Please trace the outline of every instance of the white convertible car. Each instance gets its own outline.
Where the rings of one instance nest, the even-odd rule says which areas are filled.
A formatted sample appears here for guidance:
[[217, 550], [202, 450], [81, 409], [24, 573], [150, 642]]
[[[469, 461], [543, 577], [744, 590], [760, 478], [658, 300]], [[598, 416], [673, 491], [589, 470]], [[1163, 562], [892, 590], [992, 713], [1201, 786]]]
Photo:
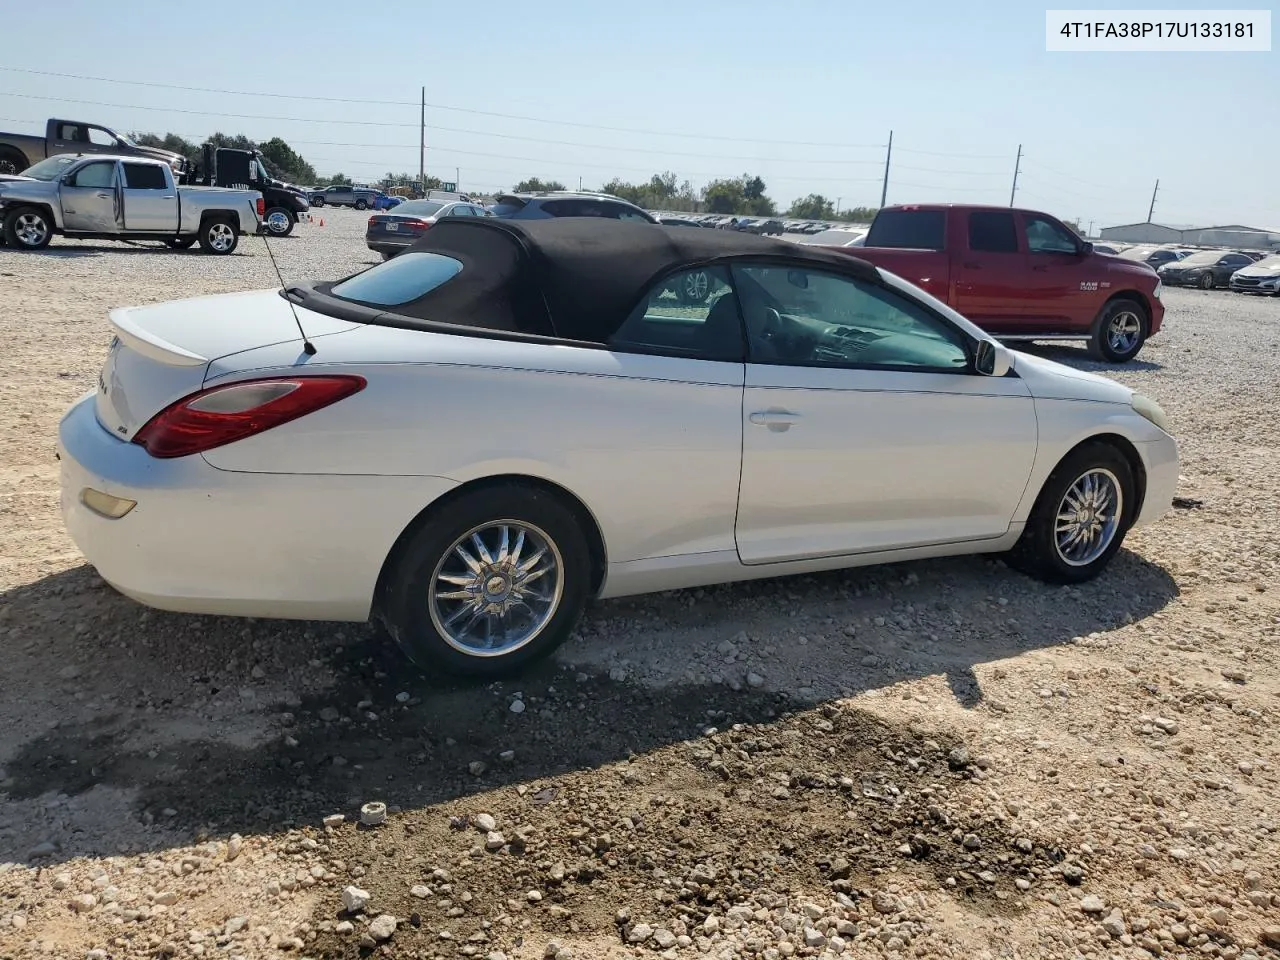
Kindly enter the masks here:
[[[942, 555], [998, 552], [1019, 570], [1052, 583], [1084, 582], [1107, 566], [1130, 528], [1155, 520], [1170, 507], [1177, 478], [1177, 448], [1158, 405], [1107, 379], [1005, 349], [948, 307], [901, 279], [845, 254], [747, 235], [586, 218], [542, 221], [463, 219], [438, 223], [403, 255], [342, 280], [112, 311], [114, 339], [96, 390], [71, 407], [59, 427], [63, 509], [69, 533], [107, 582], [146, 605], [196, 613], [359, 621], [378, 618], [417, 665], [464, 674], [493, 676], [546, 654], [569, 634], [587, 599]], [[689, 270], [705, 274], [712, 288], [704, 303], [673, 294]]]

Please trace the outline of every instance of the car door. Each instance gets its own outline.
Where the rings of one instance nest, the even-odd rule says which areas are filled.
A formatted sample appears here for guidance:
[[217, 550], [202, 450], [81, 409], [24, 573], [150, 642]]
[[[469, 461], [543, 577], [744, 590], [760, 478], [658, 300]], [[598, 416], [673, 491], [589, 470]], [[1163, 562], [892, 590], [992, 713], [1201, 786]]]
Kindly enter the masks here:
[[967, 213], [964, 234], [968, 247], [952, 254], [952, 268], [955, 287], [954, 308], [973, 322], [994, 334], [1017, 329], [1030, 311], [1024, 292], [1027, 255], [1020, 247], [1014, 215], [1011, 211], [974, 210]]
[[1244, 254], [1236, 253], [1231, 253], [1223, 256], [1213, 269], [1216, 283], [1223, 285], [1229, 284], [1230, 278], [1236, 271], [1251, 265], [1255, 262], [1252, 258]]
[[1034, 403], [1022, 379], [985, 377], [972, 371], [970, 338], [941, 315], [889, 287], [814, 268], [767, 264], [738, 265], [732, 271], [746, 322], [749, 353], [743, 401], [743, 459], [735, 542], [743, 564], [759, 564], [988, 540], [1005, 534], [1026, 487], [1038, 444]]
[[179, 225], [179, 210], [176, 190], [164, 167], [158, 164], [133, 163], [126, 161], [122, 162], [124, 227], [128, 232], [153, 232], [176, 233]]
[[[596, 468], [582, 471], [588, 485], [601, 484], [598, 491], [581, 491], [587, 502], [597, 503], [619, 527], [619, 542], [630, 544], [616, 560], [677, 563], [679, 557], [703, 557], [718, 553], [731, 562], [735, 559], [734, 520], [737, 506], [742, 436], [741, 420], [744, 346], [741, 320], [726, 268], [701, 266], [711, 285], [705, 302], [685, 304], [672, 292], [684, 282], [688, 270], [659, 278], [606, 344], [610, 352], [609, 375], [579, 394], [577, 403], [590, 403], [591, 415], [583, 423], [606, 425], [600, 437], [585, 436], [576, 458]], [[581, 391], [589, 387], [569, 385], [566, 389]]]
[[1029, 267], [1025, 274], [1023, 295], [1036, 324], [1026, 332], [1034, 332], [1062, 334], [1087, 331], [1092, 324], [1105, 294], [1100, 299], [1099, 292], [1106, 281], [1105, 268], [1100, 268], [1098, 260], [1081, 252], [1084, 244], [1067, 227], [1044, 215], [1024, 211], [1020, 216]]
[[60, 186], [60, 199], [63, 215], [64, 229], [70, 232], [115, 232], [121, 227], [122, 211], [117, 183], [118, 177], [117, 160], [100, 160], [87, 163], [77, 168]]

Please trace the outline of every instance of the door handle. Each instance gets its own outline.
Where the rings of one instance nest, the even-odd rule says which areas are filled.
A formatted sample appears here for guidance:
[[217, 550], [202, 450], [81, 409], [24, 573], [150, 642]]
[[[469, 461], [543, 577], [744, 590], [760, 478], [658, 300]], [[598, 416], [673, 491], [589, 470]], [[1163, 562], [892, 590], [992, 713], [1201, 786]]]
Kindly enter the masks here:
[[112, 198], [113, 194], [111, 193], [101, 193], [101, 192], [97, 194], [97, 198], [108, 199]]
[[752, 424], [767, 426], [772, 432], [784, 431], [800, 419], [799, 415], [783, 410], [768, 410], [751, 413], [748, 418]]

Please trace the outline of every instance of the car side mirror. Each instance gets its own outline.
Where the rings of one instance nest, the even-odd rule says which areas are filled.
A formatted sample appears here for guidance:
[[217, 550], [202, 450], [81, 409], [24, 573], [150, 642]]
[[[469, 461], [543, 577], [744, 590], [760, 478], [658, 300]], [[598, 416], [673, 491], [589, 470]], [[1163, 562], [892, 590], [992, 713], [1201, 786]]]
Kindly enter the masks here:
[[1084, 241], [1080, 247], [1079, 252], [1080, 256], [1085, 256], [1091, 254], [1094, 249], [1092, 242]]
[[1012, 356], [1009, 350], [1004, 346], [988, 340], [978, 341], [974, 364], [976, 371], [981, 375], [993, 377], [1004, 377], [1012, 367]]

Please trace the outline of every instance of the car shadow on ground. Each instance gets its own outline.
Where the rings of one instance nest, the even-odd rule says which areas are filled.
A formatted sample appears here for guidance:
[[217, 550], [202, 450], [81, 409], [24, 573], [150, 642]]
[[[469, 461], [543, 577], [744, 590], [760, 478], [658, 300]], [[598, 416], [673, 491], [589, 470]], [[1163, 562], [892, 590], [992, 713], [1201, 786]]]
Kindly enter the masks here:
[[1110, 363], [1092, 358], [1085, 347], [1043, 342], [1018, 342], [1010, 345], [1016, 350], [1056, 362], [1103, 375], [1117, 373], [1158, 371], [1164, 369], [1163, 364], [1143, 358], [1141, 355], [1125, 363]]
[[[22, 671], [57, 678], [87, 633], [67, 628], [68, 618], [115, 639], [92, 656], [113, 678], [88, 681], [112, 689], [113, 710], [88, 717], [69, 708], [65, 718], [13, 751], [0, 776], [0, 810], [12, 815], [40, 797], [76, 798], [100, 786], [136, 791], [130, 830], [107, 830], [108, 821], [76, 825], [35, 858], [45, 865], [79, 856], [165, 848], [203, 836], [270, 833], [318, 822], [331, 812], [351, 812], [372, 798], [407, 811], [514, 784], [541, 781], [622, 761], [697, 736], [708, 724], [765, 723], [822, 705], [790, 694], [710, 682], [657, 687], [611, 678], [608, 670], [548, 661], [505, 683], [454, 683], [417, 675], [373, 629], [344, 624], [290, 623], [152, 614], [103, 587], [89, 567], [79, 567], [0, 594], [12, 643], [18, 625], [29, 660]], [[727, 586], [695, 608], [687, 591], [601, 603], [588, 619], [628, 617], [644, 601], [656, 604], [670, 632], [702, 627], [726, 605], [782, 607], [804, 580], [805, 605], [855, 618], [869, 609], [857, 597], [888, 592], [894, 605], [944, 606], [954, 584], [966, 592], [966, 628], [922, 669], [850, 669], [838, 679], [845, 696], [942, 672], [958, 700], [971, 707], [983, 698], [973, 666], [1056, 645], [1161, 611], [1179, 592], [1167, 572], [1124, 550], [1114, 561], [1126, 584], [1122, 603], [1113, 587], [1087, 584], [1069, 595], [993, 569], [991, 562], [974, 558], [908, 564], [866, 569]], [[173, 651], [190, 643], [194, 626], [200, 661], [247, 664], [267, 636], [287, 660], [303, 660], [322, 648], [337, 685], [325, 691], [270, 703], [251, 699], [244, 708], [267, 712], [274, 733], [254, 746], [238, 745], [213, 722], [191, 723], [217, 679], [192, 675], [189, 704], [147, 699], [176, 668]], [[836, 630], [828, 639], [809, 640], [805, 655], [835, 665], [853, 642]], [[0, 689], [6, 713], [20, 712], [25, 694], [20, 677]], [[80, 613], [51, 614], [49, 600], [94, 595]], [[580, 664], [590, 662], [590, 625], [568, 654]], [[0, 861], [28, 859], [30, 847], [7, 849], [0, 830]], [[1046, 595], [1055, 599], [1052, 616], [1044, 616]], [[150, 652], [166, 646], [169, 652], [159, 661]]]
[[[208, 256], [196, 245], [186, 249], [171, 248], [161, 243], [149, 245], [138, 243], [118, 242], [105, 245], [51, 246], [38, 250], [12, 251], [26, 256], [41, 257], [57, 259], [72, 259], [94, 257], [109, 253], [116, 254], [160, 254], [184, 256]], [[223, 255], [230, 257], [250, 255], [238, 249], [232, 253]], [[6, 246], [0, 246], [0, 253], [12, 249]], [[242, 242], [249, 241], [249, 237], [241, 237]], [[288, 239], [284, 238], [272, 237], [271, 240]]]

